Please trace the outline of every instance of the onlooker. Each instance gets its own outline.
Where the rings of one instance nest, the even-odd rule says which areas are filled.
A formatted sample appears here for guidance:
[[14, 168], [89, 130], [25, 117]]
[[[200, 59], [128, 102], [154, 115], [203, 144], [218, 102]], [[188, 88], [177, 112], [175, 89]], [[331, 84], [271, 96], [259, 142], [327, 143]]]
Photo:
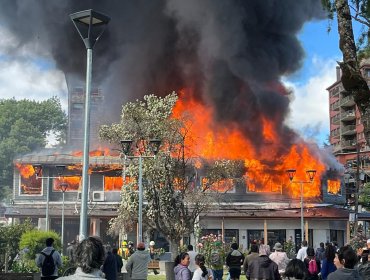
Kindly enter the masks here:
[[246, 275], [247, 279], [262, 279], [277, 280], [281, 279], [280, 274], [278, 269], [278, 265], [269, 258], [269, 251], [266, 246], [260, 246], [259, 251], [259, 257], [255, 259], [249, 264]]
[[368, 250], [369, 249], [370, 251], [370, 239], [368, 239], [366, 245]]
[[304, 261], [304, 260], [307, 256], [307, 244], [308, 244], [306, 240], [303, 240], [301, 246], [301, 247], [298, 252], [296, 258], [301, 260]]
[[322, 264], [322, 262], [325, 257], [325, 247], [323, 242], [321, 242], [319, 247], [316, 249], [315, 256], [316, 260], [320, 261], [321, 266]]
[[[41, 268], [41, 278], [42, 280], [57, 279], [58, 277], [58, 268], [62, 266], [62, 260], [59, 252], [54, 249], [53, 247], [54, 239], [52, 238], [47, 238], [45, 242], [46, 246], [37, 257], [36, 259], [36, 263], [37, 267]], [[51, 258], [48, 257], [51, 256]]]
[[366, 247], [362, 252], [361, 255], [361, 263], [358, 265], [357, 270], [358, 270], [360, 275], [364, 280], [366, 279], [370, 279], [370, 268], [369, 255], [369, 251]]
[[355, 251], [349, 246], [342, 246], [336, 254], [334, 261], [334, 263], [337, 268], [337, 270], [329, 274], [330, 275], [326, 278], [329, 280], [355, 280], [362, 279], [359, 274], [359, 272], [353, 267], [356, 265], [357, 261], [357, 256]]
[[223, 268], [225, 261], [225, 254], [223, 253], [222, 246], [222, 242], [217, 240], [214, 244], [214, 248], [211, 252], [210, 259], [210, 263], [213, 275], [213, 279], [216, 280], [222, 280], [223, 274]]
[[100, 280], [104, 279], [102, 271], [100, 269], [104, 261], [105, 254], [103, 245], [101, 240], [97, 237], [89, 237], [78, 244], [75, 254], [77, 267], [76, 271], [74, 275], [58, 278], [58, 280], [70, 280], [93, 279]]
[[[150, 241], [149, 246], [149, 251], [151, 260], [154, 261], [155, 259], [155, 243], [154, 241]], [[159, 273], [154, 267], [153, 271], [155, 275], [159, 274]]]
[[149, 252], [145, 249], [145, 244], [141, 242], [137, 244], [137, 249], [130, 257], [126, 265], [126, 269], [131, 279], [147, 279], [148, 273], [148, 265], [150, 261], [150, 256]]
[[188, 253], [184, 252], [180, 254], [175, 258], [175, 261], [174, 266], [175, 264], [174, 270], [175, 276], [175, 280], [190, 280], [191, 278], [191, 272], [188, 268], [190, 262], [190, 258]]
[[239, 247], [237, 243], [232, 243], [231, 246], [232, 251], [227, 255], [226, 260], [226, 264], [229, 268], [230, 279], [232, 280], [235, 279], [239, 279], [241, 274], [241, 265], [243, 264], [244, 260], [244, 255], [238, 250], [238, 246]]
[[116, 259], [117, 267], [117, 272], [120, 273], [121, 273], [121, 272], [123, 265], [122, 257], [119, 255], [118, 254], [118, 249], [116, 248], [115, 247], [112, 251], [112, 253]]
[[308, 272], [304, 262], [298, 259], [292, 259], [288, 264], [285, 271], [283, 279], [286, 280], [306, 279]]
[[77, 241], [73, 240], [69, 243], [69, 245], [66, 250], [66, 253], [69, 260], [69, 263], [74, 265], [75, 263], [75, 252], [77, 245], [76, 246], [76, 242]]
[[243, 264], [243, 270], [246, 275], [247, 270], [249, 265], [254, 259], [259, 257], [259, 249], [257, 244], [251, 244], [250, 252], [251, 253], [246, 256], [244, 261]]
[[269, 255], [269, 258], [273, 261], [278, 265], [278, 269], [280, 273], [285, 271], [286, 267], [290, 260], [285, 252], [283, 252], [283, 247], [281, 243], [277, 242], [274, 246], [273, 248], [275, 251]]
[[193, 247], [190, 243], [187, 247], [188, 252], [187, 253], [189, 254], [190, 262], [188, 268], [191, 272], [191, 274], [192, 276], [196, 268], [195, 259], [195, 258], [197, 254], [193, 249]]
[[205, 267], [205, 259], [204, 255], [198, 254], [195, 258], [195, 262], [197, 267], [192, 278], [192, 280], [214, 280], [212, 270]]
[[335, 253], [335, 249], [333, 245], [328, 243], [325, 249], [325, 257], [322, 262], [321, 274], [322, 280], [326, 280], [329, 274], [333, 272], [337, 269], [335, 265], [334, 266]]
[[117, 262], [116, 257], [113, 255], [110, 244], [105, 247], [106, 251], [106, 254], [102, 269], [105, 275], [105, 278], [109, 280], [116, 280], [117, 278], [117, 274], [118, 270], [117, 267]]
[[308, 275], [307, 280], [317, 280], [319, 279], [320, 267], [320, 261], [315, 259], [315, 251], [313, 247], [307, 247], [307, 256], [304, 261], [305, 264], [308, 271]]

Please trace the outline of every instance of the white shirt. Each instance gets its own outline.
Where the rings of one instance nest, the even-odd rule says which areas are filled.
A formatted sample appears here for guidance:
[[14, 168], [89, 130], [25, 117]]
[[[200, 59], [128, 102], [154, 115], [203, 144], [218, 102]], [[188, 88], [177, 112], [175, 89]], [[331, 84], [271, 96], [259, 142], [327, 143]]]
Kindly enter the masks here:
[[301, 260], [304, 261], [304, 260], [307, 256], [307, 247], [301, 247], [298, 252], [297, 255], [297, 257], [296, 258]]
[[202, 269], [198, 267], [194, 272], [192, 279], [193, 280], [211, 280], [209, 279], [213, 280], [214, 279], [213, 275], [212, 270], [207, 268], [208, 274], [203, 277], [202, 276], [203, 273]]
[[190, 258], [190, 262], [188, 268], [192, 273], [196, 270], [195, 258], [198, 253], [194, 251], [188, 251], [189, 256]]

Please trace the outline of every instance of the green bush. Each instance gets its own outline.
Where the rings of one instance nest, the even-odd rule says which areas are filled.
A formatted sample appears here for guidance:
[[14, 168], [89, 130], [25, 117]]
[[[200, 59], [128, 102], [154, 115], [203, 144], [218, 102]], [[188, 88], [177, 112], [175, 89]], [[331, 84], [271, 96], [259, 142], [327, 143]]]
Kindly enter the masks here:
[[26, 249], [26, 251], [27, 251], [25, 255], [27, 259], [31, 259], [35, 260], [37, 254], [38, 254], [44, 249], [46, 245], [45, 244], [46, 239], [51, 237], [55, 240], [53, 245], [54, 249], [55, 249], [60, 252], [61, 247], [61, 243], [59, 235], [54, 231], [50, 231], [30, 230], [32, 231], [25, 232], [21, 237], [21, 239], [19, 245], [20, 250]]

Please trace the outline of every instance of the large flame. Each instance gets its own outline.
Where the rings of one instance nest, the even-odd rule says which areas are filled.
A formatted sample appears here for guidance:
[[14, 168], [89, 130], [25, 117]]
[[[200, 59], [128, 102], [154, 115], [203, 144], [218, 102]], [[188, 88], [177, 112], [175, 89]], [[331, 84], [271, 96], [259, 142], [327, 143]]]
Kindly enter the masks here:
[[339, 194], [341, 189], [341, 184], [340, 180], [327, 180], [327, 192], [333, 194]]
[[[278, 192], [287, 194], [293, 197], [299, 197], [301, 194], [301, 183], [304, 183], [303, 192], [304, 197], [315, 197], [320, 195], [320, 189], [321, 176], [325, 170], [325, 166], [318, 158], [314, 157], [310, 151], [308, 144], [302, 141], [290, 147], [290, 150], [286, 151], [281, 155], [281, 146], [278, 141], [275, 124], [264, 117], [262, 130], [265, 144], [262, 150], [257, 151], [253, 146], [248, 139], [247, 140], [234, 124], [216, 124], [213, 120], [213, 112], [212, 108], [208, 107], [192, 98], [191, 92], [184, 90], [180, 92], [180, 97], [174, 108], [173, 117], [185, 119], [188, 131], [191, 136], [185, 140], [185, 145], [189, 147], [188, 152], [203, 158], [213, 160], [220, 159], [243, 160], [248, 171], [246, 175], [246, 184], [249, 191], [260, 192]], [[315, 169], [317, 172], [312, 184], [306, 176], [306, 170]], [[290, 183], [286, 170], [293, 168], [297, 170], [294, 180]]]

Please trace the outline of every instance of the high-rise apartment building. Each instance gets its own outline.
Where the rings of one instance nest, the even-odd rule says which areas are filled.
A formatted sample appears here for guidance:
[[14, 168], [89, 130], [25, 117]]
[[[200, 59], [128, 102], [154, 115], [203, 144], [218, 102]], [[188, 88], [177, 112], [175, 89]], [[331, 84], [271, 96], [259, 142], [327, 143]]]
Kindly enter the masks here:
[[[333, 152], [338, 161], [345, 166], [347, 177], [349, 176], [349, 182], [355, 183], [357, 168], [357, 158], [359, 158], [359, 170], [361, 174], [361, 179], [366, 180], [370, 173], [370, 149], [369, 145], [366, 141], [363, 133], [364, 129], [359, 111], [355, 103], [354, 98], [349, 92], [345, 91], [341, 81], [341, 71], [338, 65], [336, 69], [336, 82], [327, 88], [329, 95], [330, 134], [330, 143], [333, 149]], [[363, 75], [370, 85], [370, 60], [364, 60], [361, 64], [361, 70]]]

